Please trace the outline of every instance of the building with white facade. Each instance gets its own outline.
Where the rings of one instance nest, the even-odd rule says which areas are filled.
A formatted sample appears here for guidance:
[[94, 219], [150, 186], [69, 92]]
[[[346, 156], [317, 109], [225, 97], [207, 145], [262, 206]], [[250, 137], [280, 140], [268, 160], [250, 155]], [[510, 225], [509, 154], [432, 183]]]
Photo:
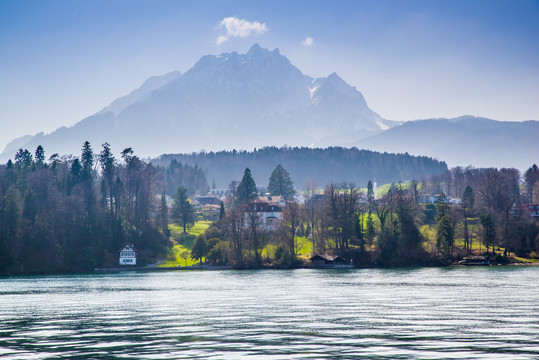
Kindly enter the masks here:
[[[260, 219], [261, 226], [267, 231], [270, 232], [275, 232], [282, 221], [282, 213], [283, 205], [280, 205], [285, 203], [284, 199], [275, 196], [269, 198], [275, 202], [269, 201], [268, 197], [261, 197], [256, 201], [252, 203], [248, 204], [248, 212], [255, 212]], [[247, 225], [248, 219], [246, 216], [245, 220]]]
[[136, 265], [136, 252], [133, 247], [133, 246], [128, 244], [120, 251], [119, 264], [122, 265]]

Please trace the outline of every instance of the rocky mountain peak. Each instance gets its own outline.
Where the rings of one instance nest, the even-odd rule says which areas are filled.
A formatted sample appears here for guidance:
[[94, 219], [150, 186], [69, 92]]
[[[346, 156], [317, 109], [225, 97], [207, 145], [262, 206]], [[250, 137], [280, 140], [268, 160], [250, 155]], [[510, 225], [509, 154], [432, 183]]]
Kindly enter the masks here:
[[35, 148], [34, 143], [38, 141], [49, 151], [64, 153], [78, 153], [82, 143], [86, 140], [96, 144], [107, 142], [120, 148], [132, 147], [142, 156], [154, 156], [169, 152], [184, 152], [241, 148], [246, 149], [271, 145], [281, 146], [285, 144], [302, 146], [321, 145], [339, 145], [353, 138], [362, 137], [384, 130], [383, 119], [369, 108], [360, 92], [348, 84], [335, 73], [325, 78], [314, 79], [304, 74], [276, 49], [270, 51], [255, 43], [244, 55], [235, 52], [204, 56], [189, 70], [183, 74], [173, 73], [149, 79], [138, 89], [112, 103], [101, 112], [81, 121], [72, 127], [60, 129], [50, 134], [32, 138], [27, 144], [28, 148]]

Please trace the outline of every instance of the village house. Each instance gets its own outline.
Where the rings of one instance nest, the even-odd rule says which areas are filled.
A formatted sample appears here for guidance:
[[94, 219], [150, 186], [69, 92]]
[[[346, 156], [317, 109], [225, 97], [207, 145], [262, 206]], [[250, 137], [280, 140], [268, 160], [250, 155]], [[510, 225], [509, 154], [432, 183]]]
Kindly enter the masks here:
[[227, 189], [229, 188], [225, 189], [211, 189], [209, 192], [210, 195], [220, 198], [224, 198], [231, 194], [231, 189]]
[[286, 204], [284, 197], [280, 196], [264, 195], [266, 196], [259, 196], [257, 200], [254, 201], [262, 202], [266, 202], [270, 204], [276, 205], [283, 206]]
[[128, 244], [120, 251], [119, 264], [122, 265], [136, 265], [136, 252], [133, 246]]
[[264, 229], [269, 232], [275, 232], [278, 226], [282, 220], [282, 209], [285, 203], [285, 199], [280, 196], [263, 196], [258, 198], [255, 202], [248, 204], [248, 211], [252, 211], [256, 213], [261, 220], [261, 223]]
[[197, 198], [196, 196], [196, 200], [200, 205], [204, 206], [205, 205], [220, 205], [221, 200], [216, 196], [198, 196]]
[[[437, 204], [440, 197], [440, 194], [436, 195], [430, 195], [426, 194], [428, 195], [423, 195], [419, 196], [418, 201], [421, 204]], [[459, 198], [453, 198], [445, 195], [444, 202], [448, 204], [459, 205], [461, 204], [461, 199]]]
[[220, 210], [220, 205], [216, 205], [210, 204], [208, 205], [202, 205], [200, 212], [201, 215], [204, 220], [214, 221], [218, 219], [219, 218]]

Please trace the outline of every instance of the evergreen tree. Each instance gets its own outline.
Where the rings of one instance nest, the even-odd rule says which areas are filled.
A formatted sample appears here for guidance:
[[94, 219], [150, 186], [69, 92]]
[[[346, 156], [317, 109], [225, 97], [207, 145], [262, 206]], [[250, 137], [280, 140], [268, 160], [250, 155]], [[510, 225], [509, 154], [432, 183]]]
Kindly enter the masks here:
[[438, 249], [444, 256], [449, 257], [451, 254], [454, 238], [454, 231], [451, 222], [451, 218], [449, 213], [445, 213], [439, 220], [436, 229], [436, 244]]
[[[81, 175], [81, 179], [83, 186], [83, 193], [85, 205], [85, 212], [88, 217], [94, 214], [97, 201], [97, 197], [94, 191], [94, 173], [93, 169], [94, 163], [94, 154], [89, 142], [85, 141], [82, 148], [80, 162], [82, 166]], [[56, 159], [51, 159], [48, 161], [52, 162], [51, 168], [55, 168], [55, 164]]]
[[463, 193], [462, 198], [461, 205], [463, 212], [464, 237], [464, 247], [467, 249], [471, 249], [471, 246], [469, 238], [468, 223], [468, 217], [472, 210], [474, 203], [475, 196], [473, 190], [470, 186], [467, 186]]
[[[405, 254], [412, 255], [416, 253], [420, 246], [421, 242], [421, 235], [418, 227], [415, 223], [412, 213], [411, 209], [405, 206], [398, 205], [397, 209], [397, 213], [399, 228], [399, 238], [400, 246], [404, 253]], [[411, 199], [411, 200], [413, 204], [413, 199]]]
[[367, 201], [369, 205], [369, 210], [372, 210], [374, 199], [374, 191], [372, 182], [369, 179], [367, 187]]
[[222, 220], [225, 216], [225, 210], [223, 201], [220, 201], [220, 205], [219, 220]]
[[35, 155], [35, 163], [37, 168], [42, 168], [46, 166], [45, 159], [45, 152], [42, 146], [40, 145], [36, 148]]
[[173, 221], [178, 224], [182, 226], [185, 234], [188, 227], [193, 225], [195, 220], [194, 213], [192, 206], [188, 198], [187, 194], [187, 190], [184, 186], [179, 186], [174, 197], [174, 203], [172, 207], [171, 216]]
[[454, 237], [454, 229], [451, 216], [449, 204], [448, 204], [446, 195], [442, 192], [438, 197], [435, 205], [437, 214], [436, 218], [438, 222], [436, 228], [436, 245], [439, 251], [446, 257], [450, 257], [453, 249]]
[[75, 186], [81, 181], [82, 171], [82, 167], [80, 162], [78, 158], [75, 158], [72, 163], [71, 165], [68, 182], [67, 189], [69, 195], [71, 193], [71, 189]]
[[115, 165], [116, 161], [113, 155], [109, 144], [105, 142], [102, 146], [103, 148], [100, 154], [99, 158], [102, 170], [103, 182], [106, 186], [106, 190], [103, 190], [103, 194], [108, 197], [109, 203], [109, 208], [110, 214], [114, 217], [115, 213], [114, 200], [114, 187], [115, 183], [116, 167]]
[[92, 179], [93, 163], [93, 151], [88, 141], [85, 141], [83, 145], [81, 157], [82, 171], [84, 172], [82, 173], [84, 181], [91, 181]]
[[252, 177], [250, 169], [246, 167], [242, 180], [238, 186], [237, 190], [236, 201], [239, 204], [244, 204], [249, 202], [257, 198], [257, 192], [256, 185]]
[[56, 172], [60, 163], [59, 154], [57, 153], [55, 153], [50, 156], [48, 161], [48, 165], [55, 174]]
[[272, 195], [278, 195], [283, 196], [287, 200], [292, 199], [296, 192], [293, 187], [293, 183], [288, 172], [279, 164], [273, 171], [270, 176], [268, 188], [268, 192]]
[[23, 150], [24, 149], [19, 149], [15, 156], [15, 167], [18, 171], [19, 175], [19, 179], [20, 181], [18, 185], [21, 192], [24, 192], [24, 187], [26, 183], [25, 179], [28, 174], [34, 166], [33, 156], [27, 149]]

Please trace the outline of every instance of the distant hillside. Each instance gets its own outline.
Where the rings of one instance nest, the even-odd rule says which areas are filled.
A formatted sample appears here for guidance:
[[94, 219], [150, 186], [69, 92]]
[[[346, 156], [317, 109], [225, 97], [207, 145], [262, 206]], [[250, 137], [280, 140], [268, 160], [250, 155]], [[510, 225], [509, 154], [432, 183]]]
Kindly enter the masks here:
[[441, 173], [447, 169], [446, 163], [422, 156], [413, 156], [406, 154], [392, 154], [361, 150], [354, 148], [331, 147], [326, 149], [301, 147], [287, 148], [268, 147], [251, 152], [243, 151], [226, 151], [191, 154], [169, 154], [161, 156], [153, 162], [162, 165], [168, 165], [172, 159], [192, 166], [197, 165], [205, 172], [209, 185], [214, 180], [217, 188], [226, 188], [232, 180], [240, 180], [246, 167], [250, 168], [256, 183], [261, 186], [267, 186], [270, 174], [279, 163], [289, 172], [296, 188], [301, 191], [307, 181], [314, 180], [319, 187], [323, 187], [330, 182], [352, 182], [359, 186], [366, 186], [369, 180], [376, 178], [378, 183], [388, 183], [408, 180]]
[[387, 130], [379, 134], [355, 142], [350, 145], [375, 151], [400, 152], [407, 152], [414, 155], [422, 155], [445, 160], [451, 167], [472, 165], [476, 167], [514, 167], [523, 170], [539, 161], [539, 121], [511, 122], [498, 121], [470, 116], [464, 116], [453, 119], [434, 119], [411, 121]]

